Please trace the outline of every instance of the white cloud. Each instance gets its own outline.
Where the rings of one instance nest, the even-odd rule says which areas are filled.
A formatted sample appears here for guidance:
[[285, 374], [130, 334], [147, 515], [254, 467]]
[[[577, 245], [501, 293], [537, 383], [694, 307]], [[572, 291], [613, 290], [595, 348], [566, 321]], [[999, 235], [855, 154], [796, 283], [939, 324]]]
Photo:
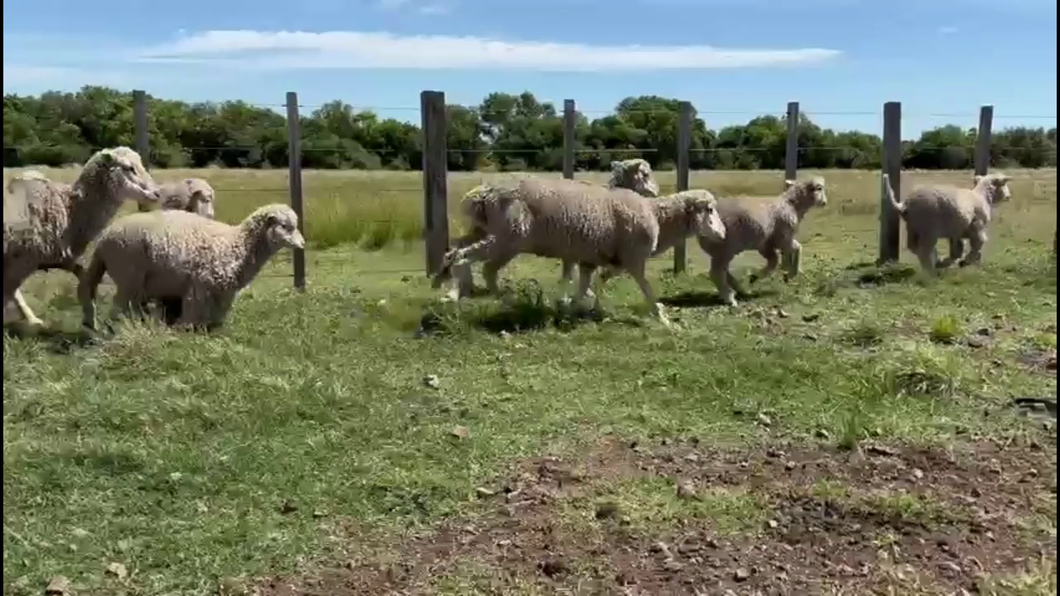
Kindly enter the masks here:
[[953, 34], [958, 32], [958, 28], [954, 26], [940, 26], [938, 29], [938, 33], [945, 35]]
[[207, 63], [212, 65], [261, 69], [297, 69], [320, 68], [370, 69], [393, 68], [428, 69], [448, 68], [479, 69], [496, 68], [547, 71], [594, 71], [740, 68], [818, 63], [832, 59], [842, 54], [839, 50], [817, 48], [777, 49], [718, 48], [702, 45], [671, 46], [601, 45], [494, 39], [470, 36], [405, 36], [382, 32], [331, 31], [326, 32], [229, 30], [200, 32], [141, 52], [137, 60], [146, 62]]
[[440, 3], [433, 3], [422, 6], [416, 11], [423, 15], [440, 15], [449, 14], [452, 10], [452, 6]]
[[435, 2], [421, 3], [410, 0], [377, 0], [376, 6], [382, 10], [393, 11], [401, 9], [408, 9], [422, 15], [439, 15], [448, 14], [453, 7], [442, 2]]

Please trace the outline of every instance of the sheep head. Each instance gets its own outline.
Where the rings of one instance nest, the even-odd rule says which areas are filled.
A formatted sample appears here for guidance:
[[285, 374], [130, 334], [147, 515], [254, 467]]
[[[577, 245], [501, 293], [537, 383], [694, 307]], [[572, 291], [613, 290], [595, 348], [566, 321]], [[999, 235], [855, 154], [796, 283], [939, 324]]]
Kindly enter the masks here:
[[652, 169], [648, 162], [639, 158], [611, 162], [611, 177], [609, 183], [609, 188], [625, 188], [647, 197], [659, 197], [659, 186], [653, 175]]
[[997, 172], [989, 175], [976, 175], [974, 178], [974, 188], [979, 192], [985, 196], [992, 205], [1011, 200], [1011, 191], [1009, 185], [1010, 178], [1005, 174]]
[[697, 236], [704, 237], [715, 242], [723, 242], [726, 236], [726, 227], [717, 208], [717, 202], [715, 197], [707, 191], [701, 191], [685, 197], [685, 209], [689, 220], [692, 224]]
[[271, 204], [259, 208], [244, 220], [252, 227], [258, 227], [269, 247], [275, 249], [286, 247], [301, 249], [305, 247], [305, 239], [298, 229], [298, 218], [296, 214], [289, 206], [281, 204]]
[[81, 177], [91, 177], [94, 181], [101, 182], [116, 196], [124, 200], [136, 201], [145, 205], [157, 205], [162, 198], [160, 189], [144, 166], [139, 153], [127, 147], [103, 148], [90, 158], [82, 171]]
[[785, 188], [784, 195], [801, 211], [807, 210], [811, 207], [823, 207], [827, 205], [826, 183], [823, 177], [818, 176], [802, 180], [785, 180]]
[[188, 178], [183, 181], [188, 191], [190, 199], [188, 206], [188, 210], [211, 219], [215, 218], [214, 203], [214, 191], [210, 184], [205, 180], [200, 178]]

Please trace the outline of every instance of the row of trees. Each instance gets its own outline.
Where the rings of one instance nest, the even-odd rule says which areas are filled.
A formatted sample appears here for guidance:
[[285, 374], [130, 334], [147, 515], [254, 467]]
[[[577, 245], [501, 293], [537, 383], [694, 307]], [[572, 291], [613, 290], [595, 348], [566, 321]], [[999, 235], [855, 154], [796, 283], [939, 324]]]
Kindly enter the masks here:
[[[238, 101], [194, 104], [148, 97], [148, 121], [152, 164], [158, 167], [285, 167], [288, 161], [286, 117], [275, 110]], [[135, 143], [132, 93], [89, 85], [76, 93], [48, 92], [35, 96], [4, 95], [4, 167], [83, 163], [97, 148]], [[531, 92], [519, 94], [491, 93], [476, 107], [448, 105], [449, 170], [560, 170], [562, 165], [563, 115], [552, 103], [538, 101]], [[421, 162], [421, 134], [417, 125], [393, 119], [386, 119], [335, 100], [301, 117], [303, 164], [305, 168], [418, 169]], [[613, 158], [644, 157], [658, 170], [674, 167], [680, 100], [653, 96], [622, 99], [613, 114], [591, 120], [579, 112], [576, 129], [577, 169], [604, 169]], [[783, 118], [769, 115], [754, 118], [747, 123], [710, 131], [703, 119], [694, 116], [690, 164], [693, 169], [783, 169], [787, 128]], [[800, 168], [880, 168], [881, 140], [877, 135], [855, 131], [837, 131], [819, 127], [803, 114], [799, 124]], [[903, 167], [926, 169], [971, 169], [976, 130], [949, 125], [924, 132], [919, 139], [903, 142]], [[993, 132], [992, 163], [998, 167], [1056, 167], [1056, 129], [1018, 127]]]

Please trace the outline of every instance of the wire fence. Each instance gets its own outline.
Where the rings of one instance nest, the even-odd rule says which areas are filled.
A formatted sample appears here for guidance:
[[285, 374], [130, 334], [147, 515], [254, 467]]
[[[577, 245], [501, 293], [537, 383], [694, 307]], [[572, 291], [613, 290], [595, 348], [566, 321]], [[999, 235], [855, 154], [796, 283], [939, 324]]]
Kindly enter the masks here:
[[[563, 100], [561, 112], [555, 109], [552, 102], [537, 100], [546, 117], [562, 118], [563, 146], [550, 148], [447, 147], [448, 119], [454, 107], [446, 105], [443, 92], [423, 91], [420, 106], [349, 106], [335, 103], [312, 105], [298, 103], [296, 93], [289, 92], [285, 104], [243, 104], [255, 107], [286, 110], [288, 174], [286, 187], [223, 186], [214, 188], [219, 194], [286, 193], [304, 231], [303, 160], [304, 155], [336, 153], [336, 147], [302, 146], [302, 110], [323, 110], [342, 105], [343, 110], [381, 112], [420, 112], [422, 119], [422, 184], [371, 189], [373, 193], [400, 194], [422, 194], [426, 269], [429, 273], [437, 270], [450, 244], [448, 218], [448, 166], [451, 156], [489, 155], [498, 156], [561, 155], [563, 178], [573, 179], [579, 156], [594, 155], [604, 159], [663, 155], [674, 160], [677, 191], [688, 190], [690, 166], [696, 156], [726, 156], [736, 163], [742, 155], [776, 154], [779, 147], [720, 144], [708, 147], [693, 147], [694, 119], [701, 116], [744, 115], [779, 118], [784, 124], [783, 168], [786, 179], [796, 179], [800, 156], [836, 152], [873, 154], [882, 171], [888, 173], [896, 195], [900, 195], [903, 152], [911, 148], [919, 153], [946, 152], [955, 160], [971, 158], [976, 174], [985, 174], [990, 164], [992, 127], [995, 120], [1056, 120], [1056, 114], [994, 114], [993, 106], [982, 106], [978, 113], [903, 112], [901, 102], [887, 102], [882, 112], [873, 110], [819, 110], [802, 116], [858, 117], [882, 116], [883, 140], [861, 145], [799, 146], [800, 103], [790, 101], [785, 111], [763, 110], [695, 110], [689, 102], [678, 103], [676, 147], [578, 147], [576, 135], [580, 117], [587, 115], [608, 115], [626, 118], [666, 116], [672, 124], [675, 113], [669, 109], [577, 109], [574, 100]], [[978, 119], [973, 145], [939, 145], [901, 140], [903, 113], [907, 117], [967, 120]], [[899, 259], [899, 215], [881, 191], [878, 263]], [[133, 91], [136, 150], [146, 159], [150, 154], [146, 93]], [[305, 249], [295, 249], [292, 256], [292, 273], [278, 277], [293, 277], [295, 289], [304, 289], [306, 281]], [[262, 152], [261, 145], [227, 145], [181, 146], [187, 152]], [[513, 109], [493, 110], [467, 107], [486, 126], [513, 115]], [[686, 246], [680, 243], [673, 251], [675, 274], [687, 270]], [[386, 275], [423, 273], [423, 269], [410, 269], [367, 271]], [[406, 152], [400, 149], [374, 148], [367, 151], [382, 157]], [[1036, 153], [1048, 156], [1055, 165], [1055, 149], [1036, 147]], [[18, 149], [5, 146], [5, 152]]]

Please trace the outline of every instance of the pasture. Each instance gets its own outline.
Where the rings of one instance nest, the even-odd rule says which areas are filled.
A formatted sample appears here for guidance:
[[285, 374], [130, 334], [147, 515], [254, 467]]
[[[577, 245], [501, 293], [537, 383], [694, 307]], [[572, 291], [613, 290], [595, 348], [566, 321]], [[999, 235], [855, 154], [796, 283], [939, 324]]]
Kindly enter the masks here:
[[[876, 269], [879, 172], [825, 171], [830, 205], [810, 212], [802, 226], [803, 274], [790, 283], [766, 279], [735, 309], [718, 306], [701, 249], [689, 243], [689, 275], [672, 277], [670, 252], [654, 260], [651, 278], [678, 329], [670, 331], [645, 318], [643, 301], [628, 275], [611, 281], [601, 296], [605, 314], [586, 318], [553, 309], [559, 263], [522, 255], [501, 273], [507, 299], [474, 298], [457, 306], [440, 304], [423, 271], [420, 173], [305, 172], [308, 287], [304, 294], [292, 290], [290, 252], [281, 252], [239, 298], [224, 329], [211, 337], [128, 323], [97, 344], [79, 342], [75, 279], [63, 271], [35, 275], [22, 289], [37, 314], [59, 331], [39, 338], [4, 337], [4, 594], [38, 594], [58, 575], [67, 579], [72, 594], [679, 594], [770, 593], [817, 594], [1056, 594], [1056, 437], [1054, 417], [1012, 405], [1016, 397], [1056, 397], [1056, 268], [1049, 251], [1056, 223], [1056, 170], [1011, 170], [1013, 199], [997, 211], [981, 267], [947, 270], [936, 280], [922, 280], [903, 242], [902, 264]], [[217, 189], [217, 218], [234, 223], [263, 202], [287, 202], [285, 170], [156, 170], [156, 179], [204, 176]], [[778, 172], [693, 172], [690, 186], [725, 194], [779, 194], [782, 178]], [[934, 180], [971, 185], [969, 172], [904, 172], [903, 189]], [[450, 212], [470, 187], [504, 174], [449, 174]], [[762, 261], [748, 252], [735, 261], [742, 279]], [[657, 172], [665, 193], [674, 190], [673, 172]], [[76, 170], [43, 170], [51, 177], [71, 182]]]

